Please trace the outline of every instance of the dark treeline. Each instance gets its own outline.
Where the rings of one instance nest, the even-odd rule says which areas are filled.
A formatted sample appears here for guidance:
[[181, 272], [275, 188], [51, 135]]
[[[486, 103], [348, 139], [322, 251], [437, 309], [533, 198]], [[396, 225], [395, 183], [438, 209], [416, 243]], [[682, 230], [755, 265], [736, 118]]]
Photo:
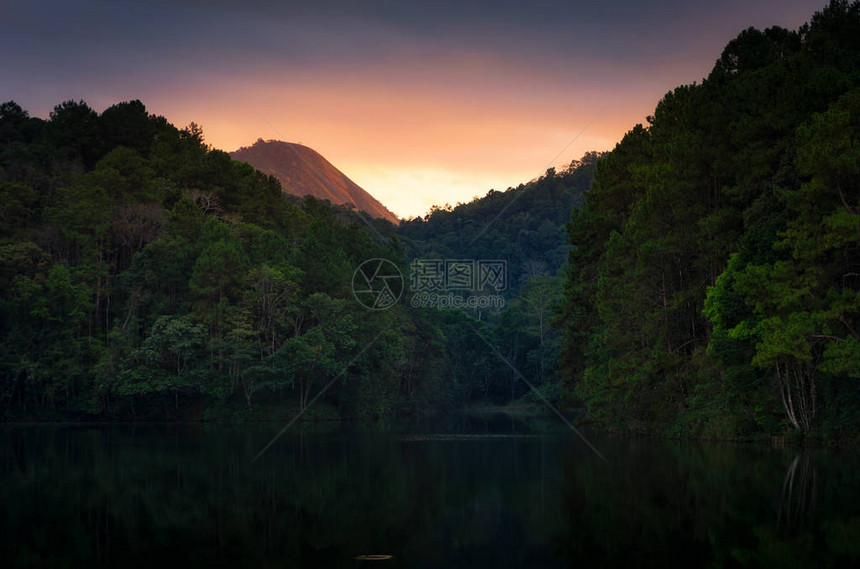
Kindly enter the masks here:
[[[503, 404], [526, 397], [524, 402], [539, 401], [529, 384], [551, 400], [560, 400], [562, 388], [557, 366], [562, 333], [552, 326], [554, 306], [562, 299], [566, 261], [571, 248], [566, 239], [566, 226], [573, 208], [580, 207], [592, 182], [595, 165], [602, 154], [591, 152], [562, 170], [549, 169], [539, 178], [503, 192], [490, 190], [486, 196], [461, 205], [433, 206], [427, 216], [403, 222], [398, 229], [398, 234], [409, 259], [435, 259], [505, 260], [508, 286], [504, 292], [504, 306], [496, 309], [471, 309], [444, 311], [435, 320], [445, 337], [452, 340], [445, 345], [444, 358], [462, 404], [481, 403]], [[497, 353], [487, 345], [492, 344]]]
[[[443, 391], [423, 383], [420, 371], [412, 371], [414, 353], [429, 359], [435, 352], [422, 344], [423, 325], [403, 311], [369, 312], [352, 299], [351, 278], [357, 263], [374, 256], [403, 260], [394, 240], [378, 245], [350, 212], [310, 198], [298, 203], [285, 198], [277, 181], [206, 146], [199, 126], [177, 129], [136, 101], [114, 105], [99, 115], [81, 101], [58, 104], [47, 121], [31, 117], [14, 102], [0, 105], [0, 405], [0, 415], [9, 418], [217, 418], [222, 411], [260, 417], [262, 408], [303, 409], [324, 383], [344, 369], [368, 340], [381, 334], [311, 413], [324, 414], [334, 406], [343, 416], [378, 416], [397, 403], [419, 404], [423, 393]], [[380, 230], [392, 233], [391, 225], [377, 221]]]
[[424, 218], [417, 218], [403, 222], [397, 231], [410, 257], [437, 256], [452, 258], [503, 259], [507, 261], [510, 288], [515, 292], [533, 277], [543, 273], [555, 274], [566, 261], [571, 247], [568, 243], [566, 228], [572, 210], [581, 206], [593, 179], [595, 164], [604, 154], [589, 152], [579, 160], [575, 160], [562, 172], [552, 167], [536, 180], [502, 192], [490, 190], [485, 197], [476, 199], [466, 204], [434, 206]]
[[[445, 205], [397, 227], [318, 200], [285, 198], [277, 181], [207, 146], [198, 125], [178, 129], [134, 100], [97, 113], [82, 102], [62, 102], [46, 120], [31, 117], [15, 102], [0, 105], [0, 417], [14, 419], [283, 418], [305, 408], [330, 380], [337, 378], [308, 416], [377, 418], [424, 409], [535, 399], [528, 382], [550, 399], [584, 407], [590, 419], [606, 427], [684, 436], [737, 437], [794, 432], [834, 438], [856, 436], [860, 398], [860, 4], [834, 1], [798, 31], [747, 29], [729, 43], [706, 80], [667, 93], [646, 125], [636, 125], [609, 155], [593, 153], [529, 183], [453, 207]], [[409, 282], [411, 261], [418, 259], [506, 260], [508, 283], [503, 307], [457, 310], [413, 307], [408, 296], [388, 311], [369, 311], [356, 302], [351, 285], [355, 268], [371, 257], [392, 260]]]
[[[177, 129], [136, 101], [117, 104], [98, 114], [84, 103], [69, 101], [57, 106], [47, 120], [33, 118], [13, 101], [0, 106], [0, 345], [0, 416], [10, 419], [159, 419], [284, 418], [306, 408], [323, 386], [346, 370], [307, 414], [317, 418], [357, 417], [378, 418], [419, 409], [460, 407], [480, 400], [506, 404], [529, 390], [481, 338], [490, 339], [531, 381], [558, 396], [557, 358], [561, 333], [549, 327], [552, 303], [560, 298], [563, 280], [558, 271], [569, 249], [563, 237], [565, 222], [591, 181], [595, 155], [509, 192], [496, 192], [450, 212], [437, 207], [426, 219], [407, 223], [398, 238], [391, 223], [361, 219], [353, 211], [311, 198], [300, 200], [282, 194], [278, 182], [206, 145], [198, 125]], [[462, 230], [463, 219], [475, 232], [490, 228], [477, 242], [485, 257], [511, 259], [506, 309], [484, 312], [410, 307], [408, 297], [388, 311], [367, 311], [352, 295], [353, 272], [366, 259], [385, 258], [397, 264], [408, 279], [410, 257], [464, 257], [469, 231]], [[490, 223], [509, 202], [508, 215]]]
[[837, 437], [856, 435], [860, 410], [860, 54], [860, 3], [834, 1], [798, 31], [747, 29], [729, 43], [709, 75], [701, 83], [679, 87], [662, 98], [647, 126], [637, 125], [597, 167], [595, 182], [582, 209], [574, 211], [569, 228], [573, 250], [560, 319], [565, 332], [561, 364], [574, 400], [583, 402], [592, 418], [609, 427], [684, 435], [725, 437], [791, 431]]

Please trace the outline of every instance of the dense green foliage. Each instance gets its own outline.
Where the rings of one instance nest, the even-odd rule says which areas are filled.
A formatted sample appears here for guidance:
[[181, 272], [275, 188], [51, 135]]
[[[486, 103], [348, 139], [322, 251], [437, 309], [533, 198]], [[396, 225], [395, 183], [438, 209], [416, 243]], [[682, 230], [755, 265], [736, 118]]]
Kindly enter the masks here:
[[557, 372], [561, 332], [551, 326], [554, 305], [561, 301], [566, 259], [570, 249], [566, 237], [566, 226], [572, 210], [580, 206], [592, 181], [595, 166], [602, 155], [590, 151], [580, 160], [574, 160], [563, 172], [552, 168], [536, 180], [502, 192], [490, 190], [486, 196], [458, 206], [433, 207], [427, 216], [403, 222], [397, 231], [409, 258], [444, 259], [505, 260], [508, 284], [503, 308], [494, 309], [468, 309], [449, 311], [434, 320], [448, 341], [445, 347], [446, 373], [454, 380], [460, 402], [503, 404], [525, 397], [536, 401], [531, 385], [552, 401], [561, 396], [560, 378]]
[[603, 154], [590, 152], [580, 160], [573, 160], [564, 172], [551, 168], [542, 176], [533, 181], [502, 192], [490, 190], [485, 197], [452, 207], [447, 204], [443, 207], [434, 206], [423, 219], [417, 218], [403, 222], [397, 231], [410, 257], [437, 256], [452, 258], [501, 259], [507, 260], [511, 289], [516, 291], [522, 283], [541, 273], [553, 274], [565, 263], [570, 247], [567, 243], [566, 226], [573, 208], [580, 207], [593, 178], [594, 167]]
[[[565, 221], [589, 184], [596, 156], [590, 155], [560, 175], [552, 170], [532, 183], [448, 211], [437, 208], [425, 219], [407, 223], [396, 238], [393, 226], [311, 198], [297, 200], [282, 194], [278, 181], [205, 146], [200, 127], [175, 128], [136, 101], [114, 105], [99, 115], [81, 101], [59, 104], [47, 121], [33, 118], [12, 101], [0, 108], [0, 188], [3, 204], [0, 261], [3, 294], [0, 309], [0, 409], [6, 418], [150, 418], [287, 417], [305, 408], [326, 388], [323, 401], [308, 412], [319, 417], [380, 417], [417, 408], [459, 406], [479, 400], [506, 403], [529, 389], [486, 342], [498, 343], [506, 358], [532, 381], [557, 392], [556, 363], [560, 334], [549, 326], [552, 302], [560, 296], [562, 279], [556, 273], [568, 250], [563, 238]], [[364, 260], [380, 257], [394, 261], [408, 275], [404, 248], [413, 256], [476, 257], [465, 252], [478, 249], [488, 258], [509, 260], [508, 309], [481, 315], [457, 310], [415, 309], [403, 301], [389, 311], [369, 311], [356, 302], [351, 289], [353, 272]], [[465, 241], [478, 235], [474, 248]], [[507, 243], [504, 252], [492, 243]]]
[[592, 418], [610, 427], [688, 435], [731, 437], [789, 429], [828, 436], [857, 435], [860, 409], [860, 90], [860, 4], [834, 1], [798, 31], [747, 29], [730, 42], [704, 82], [680, 87], [663, 97], [647, 127], [637, 125], [597, 167], [595, 182], [582, 208], [574, 212], [569, 228], [573, 249], [560, 319], [564, 329], [562, 365], [575, 399], [584, 402]]
[[[45, 120], [33, 118], [13, 102], [0, 105], [0, 418], [149, 418], [290, 417], [317, 400], [308, 415], [375, 418], [422, 409], [542, 398], [582, 404], [591, 419], [607, 427], [689, 436], [733, 437], [794, 432], [831, 437], [857, 436], [860, 389], [860, 3], [834, 1], [799, 31], [747, 29], [729, 43], [706, 80], [667, 93], [646, 126], [636, 125], [608, 155], [594, 153], [526, 184], [455, 206], [434, 207], [426, 217], [403, 222], [400, 227], [310, 198], [285, 197], [276, 181], [206, 145], [198, 125], [177, 129], [133, 100], [97, 113], [82, 102], [65, 101]], [[404, 300], [387, 311], [368, 311], [354, 299], [350, 283], [356, 267], [372, 257], [392, 260], [408, 280], [414, 259], [504, 260], [508, 265], [504, 308], [425, 309]]]
[[[421, 337], [433, 335], [401, 307], [388, 312], [369, 312], [352, 299], [351, 276], [361, 260], [380, 256], [404, 262], [396, 242], [376, 243], [354, 214], [309, 197], [298, 204], [285, 198], [277, 181], [206, 146], [196, 124], [181, 130], [148, 113], [139, 101], [117, 104], [99, 115], [82, 102], [66, 102], [55, 108], [48, 121], [32, 118], [14, 102], [0, 106], [0, 232], [0, 415], [9, 418], [45, 418], [218, 417], [223, 412], [257, 417], [302, 409], [332, 378], [339, 378], [313, 413], [339, 412], [342, 416], [381, 416], [397, 405], [420, 404], [425, 393], [450, 393], [425, 384], [422, 369], [415, 370], [414, 354], [433, 362], [434, 352]], [[391, 225], [377, 220], [375, 228], [392, 233]]]

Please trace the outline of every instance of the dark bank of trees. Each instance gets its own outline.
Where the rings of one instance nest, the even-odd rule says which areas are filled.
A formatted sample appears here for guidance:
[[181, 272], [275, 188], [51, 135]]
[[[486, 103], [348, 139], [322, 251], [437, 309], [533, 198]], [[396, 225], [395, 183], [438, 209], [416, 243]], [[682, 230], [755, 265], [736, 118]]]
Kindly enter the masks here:
[[[299, 200], [283, 195], [277, 181], [208, 147], [197, 124], [179, 130], [135, 101], [117, 104], [99, 114], [81, 101], [58, 104], [47, 120], [33, 118], [13, 101], [0, 106], [0, 417], [8, 419], [163, 419], [282, 418], [304, 409], [336, 377], [324, 395], [307, 411], [310, 418], [381, 418], [417, 409], [461, 407], [479, 401], [506, 403], [529, 390], [480, 337], [499, 343], [504, 354], [534, 382], [557, 392], [556, 363], [560, 333], [549, 326], [552, 302], [560, 296], [562, 278], [556, 274], [569, 249], [563, 239], [565, 221], [590, 181], [595, 156], [507, 193], [499, 192], [450, 212], [437, 208], [427, 219], [408, 223], [398, 236], [388, 222], [360, 220], [355, 212], [310, 198]], [[408, 257], [467, 257], [463, 219], [476, 232], [511, 202], [515, 205], [476, 242], [483, 257], [511, 259], [507, 310], [484, 313], [411, 307], [406, 297], [389, 311], [367, 311], [352, 295], [353, 272], [364, 260], [383, 257], [397, 263], [408, 280]]]
[[[423, 382], [431, 365], [415, 368], [415, 353], [432, 362], [435, 351], [426, 347], [426, 327], [403, 310], [369, 312], [352, 299], [351, 278], [356, 265], [370, 257], [404, 260], [396, 242], [376, 243], [353, 215], [310, 198], [298, 203], [285, 199], [277, 181], [208, 147], [198, 126], [178, 129], [148, 112], [139, 101], [120, 103], [98, 114], [84, 103], [69, 101], [57, 106], [46, 121], [31, 117], [14, 102], [0, 105], [0, 377], [0, 416], [8, 418], [215, 418], [223, 414], [257, 417], [303, 409], [329, 378], [348, 370], [312, 412], [368, 417], [422, 401], [423, 394], [452, 391]], [[361, 353], [363, 345], [376, 336], [373, 346]]]
[[551, 168], [543, 175], [532, 181], [504, 191], [491, 190], [482, 198], [477, 198], [466, 204], [434, 206], [425, 217], [404, 221], [397, 231], [410, 256], [443, 256], [449, 258], [501, 259], [507, 260], [510, 289], [515, 292], [533, 277], [543, 273], [554, 274], [566, 261], [571, 246], [567, 243], [566, 225], [574, 208], [580, 207], [591, 184], [596, 163], [602, 157], [603, 153], [589, 152], [579, 160], [573, 160], [565, 170]]
[[[370, 232], [356, 213], [312, 199], [285, 198], [276, 181], [207, 146], [196, 124], [179, 130], [134, 100], [97, 113], [82, 102], [63, 102], [47, 120], [32, 118], [15, 102], [0, 105], [0, 417], [80, 419], [286, 417], [307, 406], [333, 378], [330, 389], [308, 411], [309, 416], [379, 418], [419, 409], [460, 407], [480, 402], [503, 404], [532, 394], [523, 378], [553, 399], [584, 407], [590, 419], [606, 427], [674, 435], [728, 437], [795, 432], [835, 438], [857, 436], [860, 394], [860, 3], [833, 1], [800, 30], [746, 30], [729, 43], [706, 80], [668, 92], [646, 125], [636, 125], [608, 156], [590, 153], [563, 171], [552, 170], [528, 184], [453, 207], [444, 206], [396, 228], [378, 219]], [[395, 261], [408, 281], [411, 259], [506, 260], [508, 282], [503, 309], [444, 310], [411, 307], [408, 297], [387, 311], [366, 311], [351, 294], [352, 273], [362, 261], [380, 257]]]
[[398, 229], [398, 235], [409, 258], [432, 259], [502, 260], [506, 262], [507, 287], [504, 293], [504, 305], [496, 309], [469, 309], [448, 311], [436, 319], [440, 330], [449, 340], [443, 353], [447, 371], [457, 387], [459, 400], [464, 404], [484, 403], [505, 404], [524, 398], [524, 402], [541, 402], [532, 387], [551, 400], [558, 401], [563, 393], [557, 365], [562, 333], [552, 326], [554, 307], [562, 298], [566, 260], [570, 249], [566, 236], [566, 226], [572, 210], [581, 206], [593, 178], [595, 166], [603, 154], [590, 152], [564, 169], [552, 168], [535, 180], [503, 192], [491, 190], [484, 196], [465, 204], [433, 206], [427, 216], [403, 222]]
[[860, 3], [833, 1], [798, 31], [747, 29], [729, 43], [706, 80], [672, 90], [661, 100], [647, 126], [637, 125], [597, 167], [595, 182], [581, 210], [575, 210], [569, 228], [573, 251], [559, 321], [563, 327], [562, 368], [574, 400], [584, 402], [591, 417], [606, 426], [671, 434], [726, 437], [791, 430], [835, 437], [857, 435], [860, 406]]

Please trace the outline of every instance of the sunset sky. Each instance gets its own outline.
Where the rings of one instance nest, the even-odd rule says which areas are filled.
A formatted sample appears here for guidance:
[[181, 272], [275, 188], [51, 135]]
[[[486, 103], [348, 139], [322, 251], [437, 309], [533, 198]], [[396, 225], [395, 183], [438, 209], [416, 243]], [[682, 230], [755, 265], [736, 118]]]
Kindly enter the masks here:
[[52, 2], [6, 0], [0, 4], [0, 101], [14, 100], [35, 116], [46, 117], [54, 105], [66, 99], [83, 99], [99, 112], [117, 101], [137, 99], [178, 126], [201, 123], [208, 144], [229, 151], [263, 138], [299, 142], [315, 149], [402, 218], [425, 214], [430, 205], [460, 202], [533, 179], [551, 165], [567, 164], [588, 150], [609, 150], [635, 123], [643, 122], [662, 96], [676, 85], [702, 80], [726, 44], [747, 26], [798, 28], [826, 4], [824, 0], [708, 0], [593, 2], [320, 1], [308, 2], [198, 0], [133, 2], [120, 0]]

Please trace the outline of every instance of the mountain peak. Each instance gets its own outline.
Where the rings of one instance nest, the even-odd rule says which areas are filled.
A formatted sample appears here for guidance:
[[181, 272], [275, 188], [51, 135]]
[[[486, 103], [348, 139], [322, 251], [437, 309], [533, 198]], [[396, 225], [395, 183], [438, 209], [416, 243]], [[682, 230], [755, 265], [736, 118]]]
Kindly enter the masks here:
[[316, 151], [302, 144], [259, 138], [251, 147], [242, 147], [228, 154], [234, 159], [247, 163], [264, 173], [275, 176], [280, 182], [284, 192], [298, 196], [311, 195], [320, 199], [327, 199], [333, 204], [351, 205], [375, 217], [381, 217], [395, 224], [399, 224], [399, 219], [380, 202], [350, 179]]

